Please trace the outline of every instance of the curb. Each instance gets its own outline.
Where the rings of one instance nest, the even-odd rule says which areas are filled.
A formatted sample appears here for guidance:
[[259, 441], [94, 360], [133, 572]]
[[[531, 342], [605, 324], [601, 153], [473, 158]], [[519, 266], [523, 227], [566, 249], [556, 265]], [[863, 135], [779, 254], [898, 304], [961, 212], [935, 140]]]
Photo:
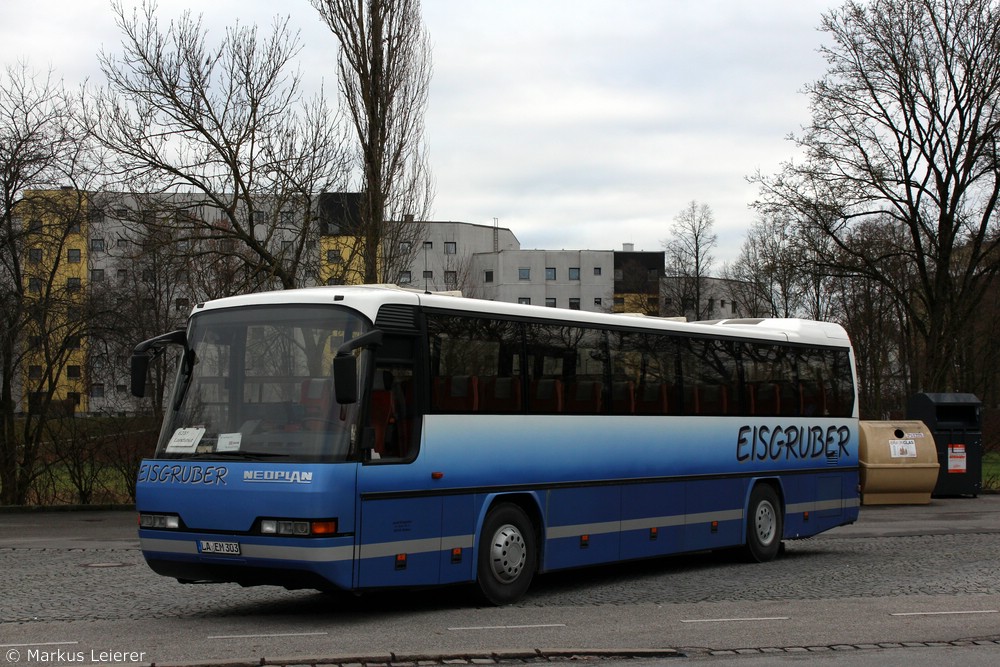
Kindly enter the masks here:
[[15, 505], [0, 505], [0, 514], [11, 514], [22, 513], [26, 514], [39, 513], [58, 513], [84, 511], [92, 511], [96, 512], [109, 511], [135, 511], [135, 504], [105, 504], [83, 505], [73, 504], [71, 505], [27, 505], [23, 506]]
[[508, 650], [454, 654], [402, 653], [347, 654], [318, 657], [282, 657], [262, 658], [257, 661], [207, 661], [168, 663], [146, 663], [151, 667], [284, 667], [293, 665], [315, 667], [330, 665], [342, 667], [413, 667], [482, 665], [615, 659], [648, 659], [684, 657], [683, 652], [670, 648], [657, 649], [542, 649]]

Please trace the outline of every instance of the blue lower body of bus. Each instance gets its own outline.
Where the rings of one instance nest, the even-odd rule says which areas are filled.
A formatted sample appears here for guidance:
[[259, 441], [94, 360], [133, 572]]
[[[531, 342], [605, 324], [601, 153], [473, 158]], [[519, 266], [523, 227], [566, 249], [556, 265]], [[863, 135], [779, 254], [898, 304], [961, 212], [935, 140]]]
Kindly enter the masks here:
[[[412, 462], [297, 464], [262, 462], [144, 461], [137, 489], [137, 508], [148, 524], [138, 530], [143, 554], [154, 571], [183, 581], [281, 585], [286, 587], [353, 590], [472, 582], [481, 577], [484, 526], [501, 506], [516, 506], [527, 519], [540, 572], [619, 561], [746, 545], [756, 509], [750, 505], [755, 489], [769, 487], [777, 501], [781, 539], [805, 538], [858, 519], [857, 422], [821, 419], [819, 424], [745, 424], [740, 419], [720, 418], [707, 427], [663, 418], [617, 420], [591, 417], [561, 418], [565, 429], [554, 430], [546, 417], [478, 417], [475, 436], [468, 435], [468, 419], [446, 415], [425, 418], [420, 455]], [[527, 433], [549, 433], [549, 442], [517, 441]], [[265, 521], [288, 529], [285, 534], [263, 533]], [[314, 522], [326, 526], [322, 535], [299, 529]]]

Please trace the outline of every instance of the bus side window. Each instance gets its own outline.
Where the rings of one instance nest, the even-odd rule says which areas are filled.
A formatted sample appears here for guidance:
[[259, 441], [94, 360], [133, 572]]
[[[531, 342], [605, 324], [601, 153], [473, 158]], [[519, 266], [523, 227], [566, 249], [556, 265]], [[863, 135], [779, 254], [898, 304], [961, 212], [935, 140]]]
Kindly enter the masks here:
[[474, 412], [497, 413], [519, 412], [521, 408], [521, 380], [518, 370], [520, 331], [516, 322], [481, 317], [429, 314], [427, 318], [429, 335], [431, 411], [435, 413], [469, 413]]

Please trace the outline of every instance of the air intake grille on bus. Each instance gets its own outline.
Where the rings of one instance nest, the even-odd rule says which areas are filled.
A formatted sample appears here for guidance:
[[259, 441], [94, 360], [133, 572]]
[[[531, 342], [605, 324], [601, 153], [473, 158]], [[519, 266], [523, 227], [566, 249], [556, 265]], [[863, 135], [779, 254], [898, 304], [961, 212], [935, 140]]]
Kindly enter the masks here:
[[417, 319], [417, 309], [413, 306], [398, 304], [387, 304], [380, 307], [375, 322], [375, 327], [390, 333], [401, 333], [414, 334], [418, 332]]

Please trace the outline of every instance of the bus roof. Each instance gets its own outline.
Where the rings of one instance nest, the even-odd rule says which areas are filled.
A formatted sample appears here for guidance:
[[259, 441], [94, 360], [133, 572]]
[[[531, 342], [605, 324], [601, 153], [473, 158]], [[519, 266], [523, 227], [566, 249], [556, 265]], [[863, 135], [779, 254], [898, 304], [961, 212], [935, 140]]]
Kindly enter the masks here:
[[774, 340], [823, 345], [846, 346], [850, 344], [846, 331], [839, 324], [801, 319], [782, 318], [731, 319], [697, 322], [685, 322], [670, 318], [589, 312], [462, 297], [457, 292], [433, 293], [387, 285], [359, 285], [355, 286], [325, 286], [256, 293], [223, 298], [198, 304], [191, 314], [212, 310], [241, 307], [289, 304], [333, 304], [352, 308], [374, 322], [380, 307], [386, 304], [403, 304], [445, 310], [572, 323], [654, 330], [693, 334]]

